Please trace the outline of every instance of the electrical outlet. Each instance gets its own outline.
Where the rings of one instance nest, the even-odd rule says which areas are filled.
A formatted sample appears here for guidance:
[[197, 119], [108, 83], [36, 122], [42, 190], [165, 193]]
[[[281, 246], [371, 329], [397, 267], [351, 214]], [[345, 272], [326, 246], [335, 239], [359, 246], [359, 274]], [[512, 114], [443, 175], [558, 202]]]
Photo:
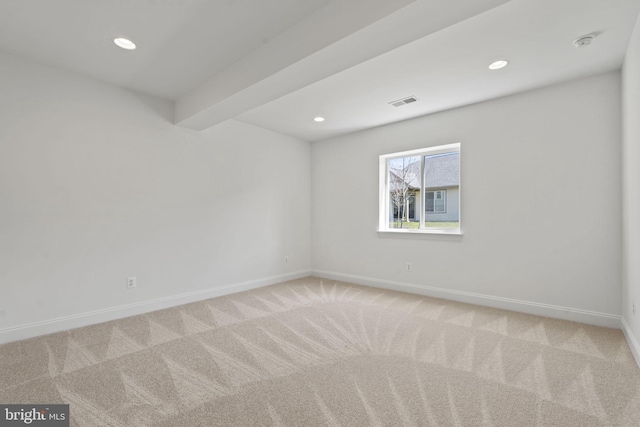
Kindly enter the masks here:
[[284, 258], [284, 263], [287, 264], [289, 263], [289, 258], [290, 257], [286, 256]]
[[131, 289], [136, 287], [137, 285], [136, 277], [134, 275], [133, 277], [129, 277], [127, 280], [127, 289]]
[[406, 265], [406, 270], [407, 272], [411, 272], [413, 270], [413, 266], [411, 262], [407, 262]]

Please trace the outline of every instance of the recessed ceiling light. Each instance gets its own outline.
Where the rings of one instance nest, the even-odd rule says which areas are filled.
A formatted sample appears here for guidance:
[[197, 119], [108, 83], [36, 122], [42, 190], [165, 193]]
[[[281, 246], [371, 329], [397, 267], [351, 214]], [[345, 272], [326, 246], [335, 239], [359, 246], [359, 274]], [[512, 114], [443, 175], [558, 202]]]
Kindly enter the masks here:
[[136, 49], [136, 45], [132, 41], [125, 38], [116, 38], [112, 41], [119, 47], [128, 50], [132, 50]]
[[509, 62], [506, 60], [499, 60], [490, 64], [488, 68], [491, 70], [497, 70], [503, 68], [507, 66]]
[[319, 117], [315, 117], [314, 120], [316, 122], [321, 122], [325, 121], [325, 118], [323, 117], [317, 116]]

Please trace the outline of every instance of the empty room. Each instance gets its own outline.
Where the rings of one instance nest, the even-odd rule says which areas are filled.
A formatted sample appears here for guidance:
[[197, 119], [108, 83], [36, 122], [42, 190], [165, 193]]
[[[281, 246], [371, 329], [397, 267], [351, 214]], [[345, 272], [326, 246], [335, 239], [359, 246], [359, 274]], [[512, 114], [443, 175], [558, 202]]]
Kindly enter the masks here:
[[638, 426], [640, 417], [640, 0], [0, 0], [0, 425], [71, 426]]

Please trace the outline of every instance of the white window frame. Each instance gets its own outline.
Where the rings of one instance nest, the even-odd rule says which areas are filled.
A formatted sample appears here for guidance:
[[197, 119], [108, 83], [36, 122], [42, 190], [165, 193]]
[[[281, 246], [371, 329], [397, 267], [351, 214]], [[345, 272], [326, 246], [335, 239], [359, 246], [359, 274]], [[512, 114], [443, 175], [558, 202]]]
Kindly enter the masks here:
[[[424, 200], [426, 196], [424, 178], [425, 180], [424, 167], [424, 157], [430, 155], [443, 154], [455, 152], [461, 153], [461, 143], [450, 144], [437, 146], [382, 155], [379, 156], [379, 217], [378, 232], [389, 233], [437, 234], [446, 234], [461, 235], [461, 212], [459, 212], [459, 226], [456, 228], [440, 228], [430, 227], [428, 228], [424, 226], [426, 212], [423, 206]], [[421, 160], [421, 191], [425, 192], [419, 199], [423, 199], [415, 205], [420, 215], [420, 228], [416, 229], [392, 228], [389, 227], [389, 172], [388, 168], [389, 160], [396, 158], [410, 157], [412, 156], [420, 156]], [[461, 198], [461, 179], [459, 185], [458, 197]], [[459, 199], [458, 204], [460, 210], [461, 203]]]

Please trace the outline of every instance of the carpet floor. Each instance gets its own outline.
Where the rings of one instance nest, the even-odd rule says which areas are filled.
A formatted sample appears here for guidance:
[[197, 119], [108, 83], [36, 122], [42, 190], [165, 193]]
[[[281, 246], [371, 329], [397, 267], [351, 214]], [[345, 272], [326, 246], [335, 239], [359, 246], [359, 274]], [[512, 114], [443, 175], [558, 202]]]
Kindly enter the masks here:
[[640, 426], [640, 373], [621, 331], [310, 277], [254, 290], [0, 346], [0, 403], [70, 403], [71, 426], [401, 426]]

